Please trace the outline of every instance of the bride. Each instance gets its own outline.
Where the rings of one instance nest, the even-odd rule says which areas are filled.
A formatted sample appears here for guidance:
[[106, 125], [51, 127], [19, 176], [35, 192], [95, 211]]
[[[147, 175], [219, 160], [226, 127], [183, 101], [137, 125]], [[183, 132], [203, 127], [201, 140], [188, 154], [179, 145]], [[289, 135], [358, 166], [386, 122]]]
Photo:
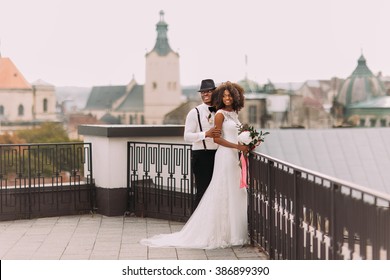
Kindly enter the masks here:
[[240, 123], [238, 119], [238, 111], [244, 106], [244, 91], [242, 87], [235, 83], [227, 82], [221, 84], [215, 91], [213, 95], [213, 103], [217, 110], [215, 117], [215, 124], [217, 128], [221, 129], [222, 133], [221, 137], [214, 139], [215, 143], [219, 144], [216, 154], [213, 175], [211, 182], [198, 206], [181, 231], [170, 234], [162, 234], [154, 236], [148, 239], [142, 239], [139, 243], [152, 247], [167, 247], [213, 249], [245, 244], [248, 242], [247, 221], [247, 195], [246, 188], [240, 188], [240, 178], [241, 174], [238, 162], [238, 151], [248, 153], [248, 147], [238, 143], [238, 126]]

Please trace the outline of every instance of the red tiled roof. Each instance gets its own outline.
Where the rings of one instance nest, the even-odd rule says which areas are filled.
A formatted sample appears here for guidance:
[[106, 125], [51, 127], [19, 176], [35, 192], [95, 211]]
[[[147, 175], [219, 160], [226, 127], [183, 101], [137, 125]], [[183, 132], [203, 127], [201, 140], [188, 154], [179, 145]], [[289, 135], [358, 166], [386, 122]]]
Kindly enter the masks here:
[[0, 57], [0, 89], [29, 89], [33, 88], [31, 86], [9, 58], [4, 58]]

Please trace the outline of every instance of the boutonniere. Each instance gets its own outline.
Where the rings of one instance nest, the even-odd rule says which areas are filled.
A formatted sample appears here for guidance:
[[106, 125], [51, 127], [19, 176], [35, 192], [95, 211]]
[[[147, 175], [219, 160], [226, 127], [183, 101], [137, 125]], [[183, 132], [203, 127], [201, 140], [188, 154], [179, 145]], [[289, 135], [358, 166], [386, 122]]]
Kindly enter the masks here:
[[213, 124], [214, 120], [212, 115], [210, 112], [208, 116], [207, 115], [207, 119], [209, 123], [209, 124]]

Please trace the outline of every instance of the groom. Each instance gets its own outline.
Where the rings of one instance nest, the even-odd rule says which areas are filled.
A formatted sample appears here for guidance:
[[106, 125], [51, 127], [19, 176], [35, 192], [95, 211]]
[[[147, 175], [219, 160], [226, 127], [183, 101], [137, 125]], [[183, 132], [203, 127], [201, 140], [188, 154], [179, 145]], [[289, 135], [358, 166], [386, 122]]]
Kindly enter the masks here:
[[215, 108], [211, 106], [212, 102], [211, 98], [213, 92], [216, 87], [214, 81], [211, 79], [206, 79], [201, 81], [199, 92], [203, 103], [192, 109], [188, 114], [186, 118], [184, 136], [184, 141], [192, 143], [192, 153], [191, 164], [193, 173], [195, 177], [196, 195], [193, 211], [197, 207], [211, 180], [214, 166], [215, 153], [218, 145], [214, 143], [213, 138], [218, 138], [221, 134], [221, 130], [214, 127]]

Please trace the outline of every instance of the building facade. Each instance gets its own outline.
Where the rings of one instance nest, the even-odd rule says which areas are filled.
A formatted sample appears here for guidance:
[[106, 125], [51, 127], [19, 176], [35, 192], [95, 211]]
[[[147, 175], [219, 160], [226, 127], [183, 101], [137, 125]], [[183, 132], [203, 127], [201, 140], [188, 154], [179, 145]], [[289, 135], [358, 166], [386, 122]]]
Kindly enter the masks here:
[[153, 49], [145, 55], [145, 84], [141, 85], [136, 82], [134, 78], [129, 84], [117, 86], [107, 86], [93, 87], [84, 110], [85, 113], [94, 115], [98, 119], [106, 122], [121, 124], [163, 124], [165, 116], [185, 101], [185, 99], [182, 94], [180, 79], [179, 54], [171, 49], [167, 37], [168, 25], [164, 19], [164, 12], [160, 11], [160, 21], [156, 25], [157, 36], [155, 45]]
[[358, 64], [353, 72], [344, 82], [339, 89], [333, 104], [332, 110], [335, 120], [335, 126], [347, 126], [370, 127], [383, 127], [390, 126], [390, 96], [388, 96], [386, 88], [380, 77], [374, 75], [367, 65], [366, 60], [362, 54], [358, 60]]
[[26, 80], [22, 74], [17, 68], [10, 58], [0, 57], [0, 119], [3, 133], [5, 131], [11, 132], [21, 128], [27, 128], [40, 123], [48, 121], [52, 122], [58, 121], [58, 117], [56, 111], [56, 104], [55, 87], [41, 80], [39, 80], [31, 84]]

